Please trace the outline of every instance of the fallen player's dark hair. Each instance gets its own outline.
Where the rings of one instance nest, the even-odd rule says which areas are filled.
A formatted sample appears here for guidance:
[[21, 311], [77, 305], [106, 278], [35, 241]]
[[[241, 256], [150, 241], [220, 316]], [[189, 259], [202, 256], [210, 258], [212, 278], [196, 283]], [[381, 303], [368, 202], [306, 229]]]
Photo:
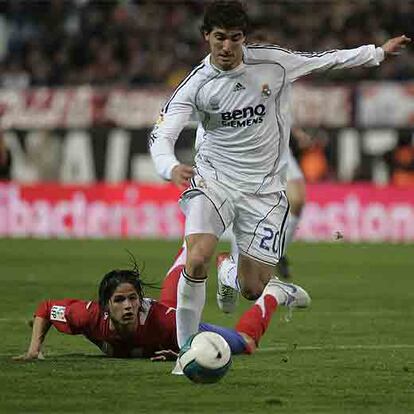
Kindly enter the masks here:
[[154, 283], [149, 283], [142, 280], [140, 269], [134, 256], [129, 250], [126, 250], [130, 258], [131, 265], [131, 269], [116, 269], [105, 274], [100, 283], [98, 293], [98, 299], [100, 308], [102, 312], [106, 312], [108, 303], [114, 292], [119, 285], [123, 283], [128, 283], [134, 286], [139, 298], [141, 305], [145, 294], [144, 288], [147, 287], [159, 289], [158, 285]]
[[225, 29], [237, 29], [242, 30], [245, 35], [247, 34], [249, 27], [249, 19], [245, 9], [240, 1], [224, 1], [220, 0], [210, 3], [206, 8], [203, 23], [200, 29], [202, 34], [211, 32], [215, 27]]
[[136, 269], [116, 269], [111, 271], [104, 275], [100, 283], [98, 292], [99, 298], [99, 302], [100, 308], [102, 312], [106, 311], [108, 303], [114, 292], [119, 285], [124, 283], [128, 283], [132, 285], [135, 289], [137, 293], [141, 304], [144, 296], [143, 286], [139, 271], [136, 267]]

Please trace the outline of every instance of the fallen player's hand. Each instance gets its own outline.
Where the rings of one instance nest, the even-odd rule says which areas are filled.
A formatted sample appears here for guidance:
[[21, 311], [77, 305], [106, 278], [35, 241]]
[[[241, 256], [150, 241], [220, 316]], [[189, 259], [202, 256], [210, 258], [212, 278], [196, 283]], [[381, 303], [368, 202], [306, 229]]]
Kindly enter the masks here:
[[43, 354], [41, 352], [37, 353], [31, 353], [27, 352], [27, 353], [11, 358], [15, 361], [21, 361], [26, 362], [38, 360], [44, 360], [45, 358]]
[[160, 350], [162, 351], [157, 351], [155, 352], [155, 356], [151, 357], [151, 361], [157, 362], [158, 361], [164, 362], [165, 361], [174, 361], [177, 359], [178, 355], [179, 354], [171, 350]]
[[384, 50], [385, 56], [392, 55], [398, 55], [403, 51], [401, 50], [405, 49], [407, 44], [411, 42], [411, 38], [408, 37], [404, 35], [396, 37], [390, 39], [380, 47]]
[[194, 173], [193, 169], [191, 166], [183, 164], [178, 164], [172, 169], [171, 176], [171, 180], [175, 185], [181, 189], [185, 189], [188, 185], [189, 184], [189, 180], [193, 177]]

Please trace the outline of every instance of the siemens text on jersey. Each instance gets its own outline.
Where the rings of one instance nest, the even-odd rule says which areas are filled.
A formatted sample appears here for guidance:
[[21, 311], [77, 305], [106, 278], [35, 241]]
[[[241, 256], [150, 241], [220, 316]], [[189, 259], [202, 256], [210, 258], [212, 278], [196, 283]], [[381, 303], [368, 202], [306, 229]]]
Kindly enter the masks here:
[[230, 112], [222, 112], [221, 115], [222, 122], [222, 126], [226, 126], [236, 128], [244, 127], [262, 123], [263, 122], [263, 118], [266, 114], [266, 108], [262, 103], [254, 107], [250, 106], [240, 109], [236, 109]]

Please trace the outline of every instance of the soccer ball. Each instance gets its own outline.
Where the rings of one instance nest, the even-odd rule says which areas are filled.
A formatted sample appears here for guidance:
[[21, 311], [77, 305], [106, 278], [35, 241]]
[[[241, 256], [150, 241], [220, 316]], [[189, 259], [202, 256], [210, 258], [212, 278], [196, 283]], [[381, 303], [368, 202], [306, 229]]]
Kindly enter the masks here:
[[192, 381], [196, 383], [214, 383], [220, 380], [226, 373], [232, 364], [231, 351], [229, 346], [225, 339], [220, 335], [214, 332], [202, 332], [194, 334], [190, 337], [180, 351], [178, 358], [178, 362], [182, 369], [184, 374]]

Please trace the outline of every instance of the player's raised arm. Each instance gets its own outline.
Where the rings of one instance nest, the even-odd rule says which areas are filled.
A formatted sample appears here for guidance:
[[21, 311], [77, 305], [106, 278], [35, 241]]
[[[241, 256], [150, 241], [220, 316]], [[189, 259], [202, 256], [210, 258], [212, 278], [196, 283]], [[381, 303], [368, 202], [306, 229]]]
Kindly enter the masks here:
[[342, 69], [363, 66], [378, 66], [387, 56], [399, 54], [411, 40], [404, 35], [390, 39], [379, 48], [374, 45], [364, 45], [353, 49], [331, 50], [320, 52], [303, 52], [293, 51], [276, 46], [264, 45], [252, 45], [248, 48], [259, 57], [271, 59], [281, 64], [286, 70], [287, 76], [290, 81], [294, 81], [299, 78], [313, 72], [334, 69]]

